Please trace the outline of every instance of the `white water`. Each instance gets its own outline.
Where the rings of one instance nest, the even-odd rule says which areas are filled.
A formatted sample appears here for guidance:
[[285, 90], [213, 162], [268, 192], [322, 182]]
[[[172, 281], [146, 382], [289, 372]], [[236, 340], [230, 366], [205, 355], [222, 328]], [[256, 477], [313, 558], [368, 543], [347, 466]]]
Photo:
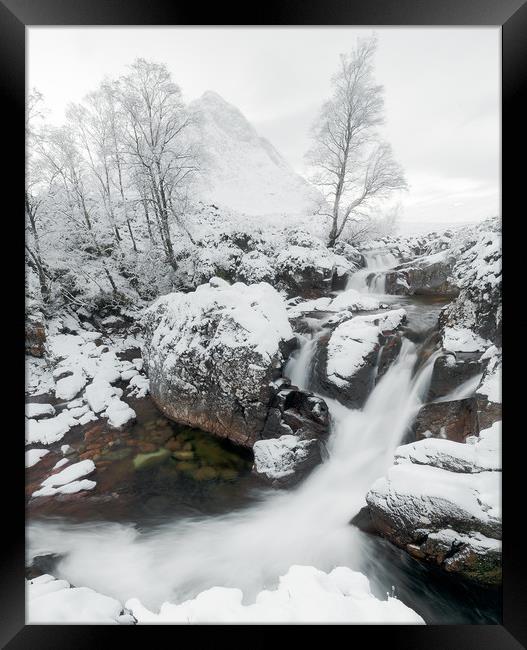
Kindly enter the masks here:
[[346, 289], [355, 289], [363, 293], [385, 294], [385, 272], [398, 264], [398, 259], [391, 253], [384, 251], [373, 251], [364, 253], [365, 263], [365, 268], [355, 272], [350, 277], [347, 284]]
[[[224, 516], [175, 521], [142, 533], [130, 525], [100, 523], [79, 525], [37, 522], [28, 526], [29, 553], [31, 557], [51, 552], [66, 555], [55, 573], [73, 584], [87, 586], [125, 602], [128, 598], [137, 597], [148, 607], [156, 608], [164, 601], [180, 601], [212, 586], [234, 586], [242, 588], [248, 603], [261, 588], [272, 587], [292, 564], [311, 565], [326, 571], [340, 565], [357, 568], [363, 546], [360, 532], [348, 523], [364, 504], [367, 491], [373, 482], [386, 471], [411, 419], [416, 413], [428, 388], [435, 356], [431, 357], [418, 374], [411, 378], [416, 356], [415, 345], [405, 340], [397, 360], [375, 387], [362, 411], [352, 410], [328, 399], [334, 423], [333, 432], [328, 443], [329, 459], [321, 465], [294, 491], [279, 493], [270, 490], [262, 493], [260, 502], [244, 510]], [[309, 359], [301, 353], [298, 358], [299, 369], [309, 367]]]

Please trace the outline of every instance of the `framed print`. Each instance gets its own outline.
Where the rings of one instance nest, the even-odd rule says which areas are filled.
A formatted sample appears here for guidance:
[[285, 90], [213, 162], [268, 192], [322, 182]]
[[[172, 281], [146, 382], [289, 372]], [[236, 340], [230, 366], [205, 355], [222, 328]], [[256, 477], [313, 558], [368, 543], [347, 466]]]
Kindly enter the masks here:
[[[2, 0], [2, 68], [6, 94], [9, 177], [5, 186], [14, 204], [5, 228], [22, 219], [21, 186], [24, 172], [24, 228], [14, 227], [24, 249], [24, 365], [11, 345], [24, 387], [24, 467], [19, 434], [5, 435], [14, 511], [4, 532], [2, 643], [7, 648], [93, 647], [103, 634], [155, 633], [243, 635], [258, 627], [258, 643], [269, 645], [285, 626], [324, 637], [335, 624], [402, 648], [522, 648], [527, 640], [521, 535], [521, 416], [502, 431], [503, 300], [502, 259], [522, 261], [522, 220], [503, 215], [521, 214], [522, 165], [512, 163], [511, 150], [522, 152], [527, 10], [521, 0], [444, 3], [274, 3], [235, 13], [229, 8], [196, 9], [159, 3], [69, 3]], [[506, 329], [522, 332], [520, 287]], [[517, 380], [508, 389], [510, 414], [521, 402]], [[21, 303], [22, 287], [8, 282], [15, 296], [8, 304]], [[509, 280], [522, 278], [521, 265]]]

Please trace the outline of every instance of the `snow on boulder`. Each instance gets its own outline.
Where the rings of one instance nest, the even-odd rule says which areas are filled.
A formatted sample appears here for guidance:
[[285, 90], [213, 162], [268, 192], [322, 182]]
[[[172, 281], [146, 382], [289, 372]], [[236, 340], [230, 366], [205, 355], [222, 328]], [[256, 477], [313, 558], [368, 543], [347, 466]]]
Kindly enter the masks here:
[[457, 262], [452, 273], [454, 281], [461, 289], [457, 299], [445, 307], [440, 316], [440, 324], [445, 327], [450, 327], [470, 329], [483, 339], [491, 341], [501, 347], [501, 326], [502, 318], [501, 299], [502, 277], [501, 226], [500, 220], [496, 218], [485, 221], [474, 228], [467, 230], [464, 235], [459, 237], [453, 249], [457, 258]]
[[55, 394], [58, 399], [63, 399], [67, 401], [71, 400], [76, 397], [85, 386], [86, 384], [86, 379], [81, 372], [76, 371], [71, 375], [63, 378], [57, 381], [55, 389]]
[[26, 422], [26, 444], [30, 444], [39, 443], [48, 445], [61, 440], [71, 427], [77, 424], [77, 420], [67, 411], [62, 411], [59, 415], [42, 420], [28, 419]]
[[136, 623], [135, 618], [125, 611], [118, 601], [110, 597], [100, 594], [89, 588], [83, 587], [72, 587], [66, 580], [58, 580], [49, 574], [44, 574], [26, 582], [27, 623], [32, 624], [50, 623], [55, 624], [85, 624], [89, 623], [102, 624], [127, 624]]
[[262, 253], [257, 251], [252, 251], [245, 254], [241, 259], [236, 271], [236, 278], [248, 284], [260, 282], [266, 282], [273, 283], [275, 278], [275, 271], [268, 257]]
[[47, 487], [54, 487], [64, 485], [78, 479], [89, 475], [95, 471], [95, 465], [92, 460], [88, 459], [73, 464], [60, 472], [51, 475], [42, 482], [42, 486]]
[[[328, 338], [321, 338], [315, 357], [314, 376], [317, 386], [320, 390], [347, 405], [357, 407], [361, 406], [369, 394], [374, 377], [374, 373], [380, 346], [388, 340], [389, 333], [397, 330], [406, 318], [406, 312], [403, 308], [376, 314], [360, 315], [346, 320], [338, 325]], [[393, 351], [397, 352], [395, 345]]]
[[490, 342], [484, 340], [473, 331], [467, 328], [459, 328], [445, 327], [443, 330], [442, 347], [447, 351], [454, 352], [476, 352], [483, 351], [490, 346]]
[[25, 452], [25, 467], [29, 468], [33, 466], [39, 462], [45, 455], [49, 453], [49, 450], [45, 449], [30, 449]]
[[128, 390], [129, 394], [137, 398], [141, 398], [146, 396], [149, 391], [149, 379], [142, 375], [138, 374], [133, 376], [130, 380], [128, 384]]
[[280, 580], [276, 589], [260, 591], [252, 604], [243, 604], [243, 592], [237, 588], [214, 587], [201, 593], [195, 598], [178, 604], [167, 602], [163, 603], [158, 613], [150, 612], [136, 597], [127, 601], [126, 606], [140, 623], [359, 623], [424, 624], [423, 619], [415, 612], [397, 599], [388, 596], [386, 600], [380, 600], [372, 594], [368, 579], [362, 574], [345, 567], [338, 567], [327, 573], [310, 566], [292, 566]]
[[467, 438], [467, 444], [438, 439], [427, 439], [396, 449], [394, 464], [389, 470], [387, 476], [377, 480], [366, 496], [373, 524], [381, 534], [416, 557], [433, 561], [445, 569], [485, 584], [498, 584], [501, 579], [501, 485], [500, 428], [497, 422], [493, 427], [480, 432], [480, 436]]
[[55, 411], [54, 407], [50, 404], [27, 403], [25, 407], [25, 414], [27, 418], [31, 418], [38, 419], [55, 415]]
[[95, 413], [99, 413], [107, 408], [110, 402], [113, 398], [122, 396], [122, 390], [114, 387], [105, 379], [101, 378], [90, 383], [86, 388], [85, 393], [85, 397], [91, 410]]
[[58, 494], [70, 494], [85, 490], [90, 490], [95, 487], [96, 482], [83, 478], [91, 474], [95, 471], [95, 465], [92, 460], [88, 459], [70, 465], [61, 471], [51, 475], [41, 483], [41, 488], [33, 493], [31, 497], [48, 496], [52, 496]]
[[276, 274], [279, 287], [285, 289], [290, 296], [301, 295], [307, 297], [315, 297], [330, 292], [335, 278], [343, 278], [354, 269], [353, 264], [340, 255], [335, 254], [324, 246], [311, 248], [295, 245], [290, 245], [279, 253], [275, 261]]
[[231, 439], [236, 443], [252, 447], [263, 429], [272, 393], [271, 383], [279, 374], [293, 337], [284, 301], [275, 289], [265, 282], [248, 286], [243, 283], [229, 284], [219, 278], [213, 278], [208, 284], [200, 285], [194, 292], [170, 294], [159, 299], [145, 312], [143, 357], [150, 382], [150, 393], [161, 411], [169, 418]]
[[271, 480], [282, 479], [290, 475], [294, 474], [298, 467], [309, 455], [309, 449], [316, 441], [315, 439], [311, 440], [302, 440], [293, 435], [284, 435], [275, 439], [258, 440], [253, 446], [254, 458], [254, 469], [256, 474], [262, 474]]
[[114, 397], [111, 400], [104, 414], [108, 419], [109, 425], [114, 428], [120, 428], [136, 418], [136, 413], [130, 406], [118, 398]]

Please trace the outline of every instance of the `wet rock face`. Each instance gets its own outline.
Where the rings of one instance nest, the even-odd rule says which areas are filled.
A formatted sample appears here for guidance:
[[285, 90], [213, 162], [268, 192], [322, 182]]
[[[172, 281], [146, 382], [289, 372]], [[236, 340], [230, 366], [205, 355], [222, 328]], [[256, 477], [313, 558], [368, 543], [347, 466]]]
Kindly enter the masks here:
[[457, 296], [460, 288], [452, 281], [452, 271], [455, 265], [455, 258], [451, 256], [439, 256], [438, 260], [430, 262], [430, 258], [417, 259], [398, 266], [386, 273], [386, 293], [394, 295], [434, 295]]
[[434, 400], [445, 396], [460, 386], [465, 382], [474, 377], [482, 372], [482, 364], [479, 360], [480, 354], [446, 354], [439, 357], [435, 361], [430, 385], [428, 395], [428, 400]]
[[44, 323], [36, 319], [28, 318], [25, 325], [25, 348], [26, 354], [40, 358], [44, 357], [46, 353], [46, 329]]
[[426, 438], [439, 438], [463, 443], [468, 436], [475, 435], [479, 430], [477, 412], [477, 405], [474, 397], [460, 400], [430, 403], [423, 406], [416, 417], [413, 427], [414, 440], [420, 440]]

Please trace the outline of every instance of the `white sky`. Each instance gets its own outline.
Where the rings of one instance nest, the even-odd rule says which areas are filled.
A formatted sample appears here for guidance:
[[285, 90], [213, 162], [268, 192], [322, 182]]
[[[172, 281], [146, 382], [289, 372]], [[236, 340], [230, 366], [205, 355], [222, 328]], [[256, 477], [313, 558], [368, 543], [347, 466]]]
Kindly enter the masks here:
[[[303, 157], [309, 145], [309, 128], [322, 102], [329, 96], [330, 79], [338, 64], [338, 54], [351, 50], [357, 35], [370, 35], [372, 28], [108, 28], [32, 27], [27, 32], [28, 87], [36, 87], [44, 94], [51, 120], [59, 122], [69, 101], [78, 101], [105, 76], [120, 75], [137, 56], [166, 63], [188, 101], [211, 88], [240, 109], [261, 135], [269, 139], [299, 173], [306, 173]], [[406, 172], [410, 190], [401, 197], [401, 218], [406, 221], [458, 223], [500, 214], [500, 28], [374, 28], [380, 40], [376, 60], [376, 80], [385, 86], [386, 134]]]

